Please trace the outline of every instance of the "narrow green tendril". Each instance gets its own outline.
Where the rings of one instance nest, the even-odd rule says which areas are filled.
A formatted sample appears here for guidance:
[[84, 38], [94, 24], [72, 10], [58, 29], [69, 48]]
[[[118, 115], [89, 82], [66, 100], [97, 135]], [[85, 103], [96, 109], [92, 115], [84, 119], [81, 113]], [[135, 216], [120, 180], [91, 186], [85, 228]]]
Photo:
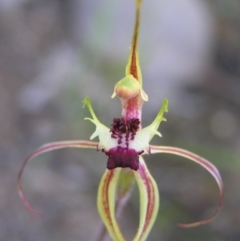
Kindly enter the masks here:
[[88, 120], [95, 124], [96, 126], [98, 122], [99, 124], [100, 122], [96, 116], [94, 111], [91, 105], [91, 101], [89, 97], [85, 97], [85, 99], [83, 101], [83, 109], [86, 105], [92, 117], [92, 119], [90, 118], [84, 118], [84, 120]]
[[162, 107], [161, 108], [153, 122], [147, 127], [145, 128], [148, 128], [152, 130], [155, 134], [161, 137], [162, 135], [156, 130], [158, 129], [161, 122], [163, 121], [167, 121], [168, 120], [164, 117], [163, 116], [165, 112], [168, 112], [168, 100], [165, 98], [163, 101]]
[[162, 137], [161, 133], [158, 130], [159, 126], [162, 121], [166, 121], [166, 118], [164, 117], [163, 116], [165, 112], [168, 112], [168, 100], [166, 99], [164, 99], [163, 104], [161, 108], [153, 122], [148, 126], [138, 131], [135, 137], [135, 141], [130, 143], [130, 147], [137, 150], [143, 150], [149, 152], [149, 144], [154, 135], [159, 135], [157, 136]]
[[95, 132], [90, 136], [90, 140], [95, 139], [93, 138], [98, 137], [99, 139], [99, 143], [98, 148], [104, 148], [108, 150], [111, 147], [116, 145], [116, 140], [113, 140], [111, 137], [110, 129], [101, 123], [98, 118], [97, 118], [93, 109], [91, 105], [91, 101], [89, 97], [86, 97], [83, 101], [83, 107], [87, 106], [88, 109], [92, 117], [93, 118], [86, 117], [88, 118], [84, 118], [84, 120], [88, 120], [92, 122], [96, 127]]

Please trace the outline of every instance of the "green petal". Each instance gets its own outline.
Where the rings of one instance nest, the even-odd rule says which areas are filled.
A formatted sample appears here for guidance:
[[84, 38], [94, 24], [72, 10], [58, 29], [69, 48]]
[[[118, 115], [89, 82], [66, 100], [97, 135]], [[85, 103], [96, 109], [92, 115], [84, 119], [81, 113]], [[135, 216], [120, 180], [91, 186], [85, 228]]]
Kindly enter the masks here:
[[164, 113], [168, 111], [168, 100], [164, 98], [162, 106], [156, 117], [152, 123], [148, 126], [138, 131], [135, 136], [134, 141], [131, 141], [129, 144], [129, 148], [134, 149], [138, 151], [144, 150], [145, 152], [149, 152], [149, 144], [154, 135], [157, 135], [161, 137], [161, 133], [156, 130], [158, 129], [160, 124], [162, 121], [166, 121], [167, 120], [163, 117]]
[[150, 139], [149, 142], [153, 137], [155, 135], [159, 135], [161, 138], [161, 134], [157, 131], [161, 122], [164, 121], [166, 121], [166, 118], [163, 117], [164, 113], [167, 112], [168, 112], [168, 100], [165, 98], [163, 101], [162, 107], [161, 108], [153, 122], [148, 126], [145, 128], [149, 130], [148, 131], [152, 133], [151, 137], [150, 135]]
[[85, 120], [88, 120], [92, 122], [96, 127], [95, 132], [91, 135], [90, 140], [95, 139], [93, 138], [98, 137], [99, 139], [99, 144], [98, 149], [102, 149], [108, 150], [112, 148], [117, 146], [117, 139], [112, 138], [111, 135], [110, 129], [101, 123], [96, 116], [91, 105], [91, 102], [89, 97], [86, 97], [83, 101], [83, 107], [87, 106], [88, 109], [92, 117], [93, 118], [85, 118]]
[[99, 136], [99, 140], [100, 139], [104, 136], [111, 136], [106, 134], [109, 134], [109, 128], [108, 128], [100, 122], [96, 116], [94, 111], [91, 105], [91, 102], [89, 97], [86, 97], [83, 101], [83, 107], [87, 106], [88, 109], [92, 117], [93, 118], [85, 118], [83, 119], [91, 121], [94, 125], [95, 123], [96, 128], [95, 132], [91, 135], [90, 140], [94, 139], [95, 137]]
[[118, 182], [121, 172], [121, 168], [115, 168], [117, 169], [110, 170], [106, 170], [100, 182], [100, 183], [98, 191], [97, 204], [99, 213], [107, 229], [109, 234], [113, 241], [125, 241], [125, 240], [121, 232], [115, 216], [116, 194]]
[[18, 184], [18, 191], [20, 198], [25, 206], [29, 211], [35, 215], [39, 216], [43, 215], [40, 213], [35, 211], [31, 206], [27, 200], [23, 192], [22, 188], [21, 179], [23, 171], [27, 163], [33, 159], [41, 154], [55, 150], [59, 149], [68, 148], [86, 148], [95, 149], [98, 147], [98, 143], [89, 141], [75, 140], [77, 141], [66, 141], [54, 142], [43, 145], [40, 147], [27, 157], [22, 165], [18, 175], [17, 186]]
[[165, 153], [172, 154], [184, 157], [193, 161], [204, 167], [213, 176], [217, 183], [220, 191], [220, 195], [218, 207], [216, 212], [210, 217], [204, 220], [203, 220], [188, 224], [179, 223], [178, 225], [179, 227], [188, 228], [195, 227], [201, 225], [206, 224], [210, 222], [218, 215], [221, 210], [223, 202], [223, 184], [221, 176], [217, 168], [211, 163], [205, 159], [193, 153], [183, 149], [175, 147], [167, 146], [150, 146], [150, 151], [152, 154], [157, 153]]
[[87, 119], [92, 121], [93, 123], [98, 122], [99, 122], [98, 118], [97, 118], [93, 109], [91, 105], [91, 101], [89, 97], [85, 97], [85, 98], [82, 103], [83, 103], [83, 109], [86, 105], [89, 111], [92, 116], [93, 119], [87, 118]]
[[134, 172], [134, 173], [139, 190], [140, 200], [140, 216], [139, 227], [137, 233], [134, 238], [133, 241], [145, 241], [155, 221], [158, 212], [159, 204], [159, 195], [158, 188], [155, 181], [152, 177], [142, 157], [140, 156], [139, 164], [139, 168], [138, 171]]

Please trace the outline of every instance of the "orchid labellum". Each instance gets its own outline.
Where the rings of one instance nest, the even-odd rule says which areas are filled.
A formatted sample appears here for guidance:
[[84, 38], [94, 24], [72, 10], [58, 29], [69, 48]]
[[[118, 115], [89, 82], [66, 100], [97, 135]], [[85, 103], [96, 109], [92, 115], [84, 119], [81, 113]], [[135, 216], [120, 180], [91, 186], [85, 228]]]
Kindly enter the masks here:
[[216, 167], [205, 159], [195, 154], [180, 148], [169, 146], [156, 146], [150, 145], [151, 139], [156, 135], [162, 137], [158, 129], [161, 122], [166, 120], [164, 115], [168, 110], [168, 100], [164, 99], [160, 110], [151, 124], [146, 127], [142, 128], [141, 123], [141, 115], [143, 102], [148, 100], [148, 96], [143, 89], [142, 84], [142, 78], [138, 54], [138, 38], [141, 4], [142, 0], [136, 0], [136, 15], [134, 31], [130, 53], [126, 69], [125, 77], [116, 83], [112, 97], [119, 97], [121, 101], [122, 107], [121, 117], [113, 119], [111, 127], [108, 127], [101, 123], [95, 114], [88, 96], [83, 100], [83, 106], [87, 107], [90, 113], [91, 117], [85, 118], [94, 124], [96, 129], [89, 139], [99, 138], [97, 142], [81, 140], [71, 141], [62, 141], [45, 144], [33, 152], [24, 162], [18, 176], [18, 189], [20, 197], [27, 209], [35, 214], [39, 215], [29, 204], [23, 193], [21, 182], [21, 177], [25, 166], [30, 160], [39, 155], [54, 150], [65, 148], [84, 148], [100, 150], [106, 155], [107, 162], [105, 171], [99, 185], [97, 200], [97, 207], [102, 220], [112, 240], [117, 241], [124, 241], [125, 239], [119, 226], [116, 215], [119, 206], [123, 205], [127, 201], [132, 189], [133, 182], [136, 182], [139, 190], [140, 206], [140, 211], [138, 229], [132, 241], [145, 241], [155, 221], [159, 207], [159, 194], [157, 185], [150, 173], [143, 158], [144, 155], [160, 153], [166, 153], [181, 156], [199, 164], [207, 170], [213, 176], [217, 183], [220, 191], [220, 195], [218, 208], [214, 214], [207, 219], [188, 224], [177, 224], [181, 227], [188, 228], [208, 223], [214, 219], [220, 211], [222, 205], [223, 193], [223, 185], [221, 177]]

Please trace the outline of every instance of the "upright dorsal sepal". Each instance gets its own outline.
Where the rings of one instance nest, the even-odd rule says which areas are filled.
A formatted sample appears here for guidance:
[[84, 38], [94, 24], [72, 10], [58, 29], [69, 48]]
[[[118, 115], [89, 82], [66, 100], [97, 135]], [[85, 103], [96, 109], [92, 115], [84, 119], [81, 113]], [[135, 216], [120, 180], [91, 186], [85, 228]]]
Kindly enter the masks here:
[[126, 68], [126, 76], [130, 74], [142, 85], [142, 77], [140, 65], [139, 63], [138, 46], [139, 29], [140, 23], [140, 13], [142, 0], [136, 0], [136, 14], [134, 30], [132, 40], [131, 48], [129, 56], [128, 61]]
[[135, 22], [130, 52], [127, 63], [125, 73], [125, 77], [119, 81], [117, 83], [114, 88], [114, 93], [112, 94], [112, 98], [116, 96], [120, 97], [122, 105], [122, 112], [121, 117], [125, 119], [126, 121], [135, 118], [141, 120], [142, 106], [144, 101], [148, 101], [148, 96], [144, 91], [142, 87], [142, 77], [141, 70], [139, 62], [138, 47], [138, 42], [139, 32], [140, 20], [141, 0], [136, 0], [136, 7]]

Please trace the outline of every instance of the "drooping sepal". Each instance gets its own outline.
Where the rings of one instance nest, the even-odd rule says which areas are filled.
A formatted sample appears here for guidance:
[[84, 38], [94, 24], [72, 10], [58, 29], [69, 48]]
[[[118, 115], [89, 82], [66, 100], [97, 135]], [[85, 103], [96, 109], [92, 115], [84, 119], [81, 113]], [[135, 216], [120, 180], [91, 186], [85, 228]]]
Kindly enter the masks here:
[[210, 222], [214, 219], [215, 219], [221, 210], [223, 202], [223, 182], [220, 174], [217, 168], [211, 163], [207, 160], [187, 150], [175, 147], [167, 146], [150, 146], [151, 151], [152, 155], [154, 153], [165, 153], [172, 154], [184, 157], [195, 162], [203, 167], [213, 176], [217, 183], [219, 188], [220, 194], [218, 207], [215, 213], [210, 217], [204, 220], [203, 220], [188, 224], [179, 223], [177, 224], [179, 227], [186, 228], [190, 228], [206, 224]]
[[98, 143], [89, 141], [85, 141], [77, 140], [75, 141], [62, 141], [49, 143], [41, 146], [31, 154], [27, 157], [22, 165], [18, 175], [17, 183], [18, 187], [18, 192], [21, 200], [26, 208], [33, 214], [39, 216], [43, 215], [42, 214], [34, 210], [29, 203], [25, 196], [23, 192], [22, 186], [21, 179], [24, 169], [28, 162], [32, 160], [34, 158], [44, 153], [49, 152], [55, 150], [66, 148], [84, 148], [97, 149], [98, 145]]
[[157, 185], [155, 181], [151, 175], [142, 157], [140, 157], [139, 167], [138, 171], [134, 172], [135, 178], [138, 186], [140, 199], [140, 217], [138, 230], [133, 240], [134, 241], [145, 241], [156, 219], [159, 207], [159, 193]]
[[113, 170], [106, 170], [101, 180], [98, 191], [97, 205], [98, 207], [99, 213], [113, 241], [125, 241], [124, 237], [120, 230], [119, 226], [116, 219], [116, 213], [119, 208], [120, 202], [125, 204], [128, 199], [131, 192], [132, 186], [134, 179], [136, 180], [138, 186], [140, 199], [140, 215], [139, 226], [136, 234], [132, 241], [145, 241], [153, 225], [156, 218], [159, 206], [159, 195], [157, 186], [149, 171], [148, 170], [142, 157], [140, 157], [139, 167], [138, 171], [133, 171], [129, 169], [125, 169], [117, 168]]
[[100, 182], [99, 188], [98, 189], [97, 204], [98, 210], [102, 220], [103, 221], [108, 232], [113, 241], [125, 241], [125, 240], [121, 232], [118, 224], [116, 218], [115, 210], [116, 200], [116, 193], [118, 182], [120, 176], [121, 170], [121, 168], [117, 168], [113, 170], [106, 170]]

